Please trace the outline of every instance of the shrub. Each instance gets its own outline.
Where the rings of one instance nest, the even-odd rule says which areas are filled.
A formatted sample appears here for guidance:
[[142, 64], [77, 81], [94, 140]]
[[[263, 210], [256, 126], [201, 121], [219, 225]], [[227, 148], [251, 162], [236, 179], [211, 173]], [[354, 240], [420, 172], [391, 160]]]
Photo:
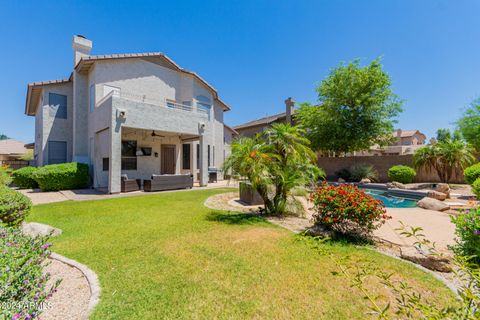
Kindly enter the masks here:
[[0, 256], [0, 265], [2, 269], [0, 275], [0, 286], [2, 291], [0, 297], [0, 319], [31, 319], [36, 318], [40, 313], [42, 308], [46, 308], [48, 303], [47, 300], [55, 291], [59, 283], [59, 280], [51, 287], [47, 289], [47, 282], [51, 276], [47, 273], [44, 273], [45, 261], [50, 254], [48, 241], [48, 237], [37, 237], [33, 238], [23, 235], [19, 229], [16, 229], [0, 226], [0, 248], [2, 248], [2, 253]]
[[480, 208], [479, 208], [468, 211], [465, 211], [457, 216], [452, 216], [452, 221], [455, 225], [456, 228], [455, 233], [458, 238], [456, 245], [453, 248], [456, 254], [462, 256], [475, 256], [476, 263], [480, 263]]
[[29, 188], [33, 189], [38, 187], [38, 183], [33, 179], [33, 173], [37, 171], [39, 169], [38, 168], [28, 166], [30, 167], [19, 168], [21, 169], [16, 170], [12, 173], [13, 181], [13, 182], [17, 187], [26, 189]]
[[32, 205], [30, 199], [21, 193], [17, 191], [11, 189], [7, 187], [0, 187], [0, 222], [1, 222], [9, 226], [17, 226], [21, 224], [25, 218], [30, 212], [31, 206]]
[[472, 192], [474, 193], [478, 200], [480, 200], [480, 178], [478, 178], [472, 185]]
[[407, 183], [411, 183], [415, 177], [416, 175], [416, 171], [412, 168], [408, 166], [402, 165], [396, 165], [391, 167], [388, 171], [388, 175], [390, 180], [406, 184]]
[[370, 180], [372, 181], [376, 181], [378, 177], [378, 173], [372, 165], [368, 164], [357, 164], [359, 165], [355, 165], [350, 169], [351, 175], [351, 180], [356, 182], [360, 181], [365, 178]]
[[349, 181], [351, 177], [351, 173], [346, 167], [335, 172], [335, 176], [336, 174], [337, 178], [340, 178], [346, 181]]
[[477, 163], [473, 165], [468, 167], [464, 170], [464, 178], [467, 183], [471, 185], [478, 179], [480, 178], [480, 163]]
[[50, 165], [38, 168], [36, 172], [33, 173], [33, 177], [42, 191], [54, 191], [74, 189], [79, 189], [88, 187], [90, 181], [89, 172], [89, 168], [86, 164], [71, 162], [73, 163], [66, 163]]
[[11, 171], [8, 166], [4, 165], [3, 165], [1, 166], [0, 167], [0, 187], [9, 185], [12, 181], [11, 175]]
[[355, 186], [349, 185], [332, 186], [324, 183], [311, 196], [311, 201], [313, 201], [315, 213], [313, 215], [315, 223], [322, 225], [332, 230], [345, 234], [357, 236], [368, 236], [389, 218], [387, 215], [382, 202], [366, 194]]

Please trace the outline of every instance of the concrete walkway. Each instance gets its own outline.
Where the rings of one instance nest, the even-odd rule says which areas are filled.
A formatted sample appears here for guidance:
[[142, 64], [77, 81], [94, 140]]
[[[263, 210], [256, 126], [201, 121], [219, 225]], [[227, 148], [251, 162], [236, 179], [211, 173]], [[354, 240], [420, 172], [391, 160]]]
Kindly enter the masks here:
[[416, 240], [413, 238], [408, 238], [400, 233], [402, 232], [395, 229], [401, 227], [401, 222], [406, 225], [408, 230], [412, 227], [421, 227], [426, 238], [432, 242], [435, 242], [437, 249], [443, 252], [447, 250], [447, 246], [455, 244], [455, 227], [450, 219], [450, 215], [445, 213], [417, 208], [387, 208], [387, 212], [392, 218], [385, 223], [382, 227], [374, 232], [374, 235], [389, 242], [402, 246], [411, 246]]
[[138, 191], [126, 193], [114, 194], [107, 194], [95, 189], [63, 190], [65, 191], [51, 192], [42, 192], [38, 189], [23, 189], [19, 191], [31, 199], [31, 200], [34, 205], [51, 203], [71, 200], [72, 201], [78, 201], [97, 200], [113, 198], [138, 196], [147, 195], [154, 195], [163, 192], [175, 192], [210, 189], [230, 187], [234, 188], [238, 188], [238, 183], [234, 181], [223, 180], [215, 183], [210, 183], [205, 187], [201, 187], [195, 183], [192, 189], [171, 190], [167, 191], [151, 192]]

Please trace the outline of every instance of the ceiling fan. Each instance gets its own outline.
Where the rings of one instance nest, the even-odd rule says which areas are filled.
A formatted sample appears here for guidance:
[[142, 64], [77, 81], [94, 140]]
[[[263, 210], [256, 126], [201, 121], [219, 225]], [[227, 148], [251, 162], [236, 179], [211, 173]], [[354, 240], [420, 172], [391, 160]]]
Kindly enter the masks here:
[[153, 129], [151, 135], [153, 137], [165, 137], [165, 136], [158, 134], [157, 135]]

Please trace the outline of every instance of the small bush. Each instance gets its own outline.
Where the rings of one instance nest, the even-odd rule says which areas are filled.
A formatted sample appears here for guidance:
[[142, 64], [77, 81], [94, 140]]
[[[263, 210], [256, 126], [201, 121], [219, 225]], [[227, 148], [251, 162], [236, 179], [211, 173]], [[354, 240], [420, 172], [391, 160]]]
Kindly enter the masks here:
[[0, 258], [1, 273], [0, 274], [0, 286], [1, 290], [0, 299], [0, 319], [36, 319], [40, 313], [42, 308], [49, 307], [47, 299], [53, 294], [58, 286], [59, 280], [52, 287], [48, 288], [47, 283], [50, 277], [49, 273], [44, 273], [45, 261], [50, 254], [48, 241], [48, 237], [37, 237], [33, 238], [23, 235], [19, 229], [0, 227], [0, 247], [2, 251]]
[[452, 221], [455, 225], [456, 228], [455, 233], [458, 238], [457, 243], [453, 248], [456, 254], [462, 256], [475, 256], [476, 263], [480, 263], [480, 208], [472, 209], [472, 210], [463, 212], [457, 216], [452, 216]]
[[471, 185], [478, 179], [480, 178], [480, 163], [478, 163], [468, 167], [464, 170], [464, 178], [467, 183]]
[[478, 200], [480, 200], [480, 178], [478, 178], [472, 185], [472, 192], [474, 193]]
[[8, 166], [4, 165], [3, 165], [1, 166], [0, 167], [0, 187], [9, 185], [12, 181], [11, 175], [11, 171]]
[[388, 175], [390, 180], [406, 184], [407, 183], [411, 183], [415, 177], [416, 175], [416, 171], [412, 168], [408, 166], [402, 165], [395, 165], [397, 166], [392, 166], [388, 171]]
[[17, 187], [25, 189], [32, 188], [30, 189], [36, 188], [38, 187], [38, 183], [33, 179], [33, 173], [37, 171], [39, 169], [38, 168], [28, 166], [30, 167], [26, 167], [16, 170], [12, 173], [13, 181], [13, 182]]
[[0, 187], [0, 221], [8, 226], [19, 226], [30, 212], [30, 210], [32, 205], [30, 199], [21, 193], [11, 189], [7, 187]]
[[344, 168], [335, 172], [335, 176], [338, 178], [340, 178], [346, 181], [349, 181], [351, 178], [351, 173], [348, 169]]
[[372, 165], [366, 164], [357, 164], [359, 165], [355, 165], [350, 169], [351, 175], [351, 180], [355, 182], [358, 182], [365, 178], [370, 180], [373, 181], [377, 181], [378, 177], [378, 173]]
[[312, 194], [311, 199], [314, 204], [314, 208], [315, 212], [313, 216], [315, 223], [322, 225], [329, 229], [348, 235], [359, 236], [368, 236], [374, 230], [381, 226], [388, 218], [382, 202], [366, 194], [355, 186], [349, 185], [331, 186], [325, 183]]
[[50, 165], [38, 168], [38, 170], [33, 173], [33, 177], [42, 191], [54, 191], [75, 189], [79, 189], [88, 187], [90, 181], [89, 172], [89, 168], [86, 164], [71, 162], [73, 163], [66, 163]]

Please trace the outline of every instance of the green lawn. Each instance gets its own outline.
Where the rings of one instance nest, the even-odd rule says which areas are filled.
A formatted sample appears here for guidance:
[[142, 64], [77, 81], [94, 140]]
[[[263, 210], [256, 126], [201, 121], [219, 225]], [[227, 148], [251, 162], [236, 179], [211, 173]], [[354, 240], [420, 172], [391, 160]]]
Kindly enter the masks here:
[[[66, 202], [35, 206], [28, 220], [46, 223], [62, 229], [64, 234], [53, 239], [53, 250], [87, 265], [98, 274], [102, 288], [101, 300], [93, 315], [92, 319], [241, 319], [245, 318], [268, 319], [354, 319], [367, 318], [368, 304], [359, 292], [350, 286], [349, 282], [335, 273], [337, 269], [327, 257], [320, 256], [297, 240], [291, 232], [257, 218], [247, 218], [243, 215], [211, 210], [203, 206], [205, 198], [227, 190], [217, 190], [163, 193], [152, 195], [83, 202]], [[329, 245], [338, 257], [349, 256], [353, 263], [370, 261], [387, 270], [398, 272], [413, 285], [440, 304], [453, 299], [453, 295], [439, 282], [429, 275], [409, 265], [368, 250], [344, 244]], [[372, 284], [379, 295], [385, 297], [386, 292], [377, 284]]]

